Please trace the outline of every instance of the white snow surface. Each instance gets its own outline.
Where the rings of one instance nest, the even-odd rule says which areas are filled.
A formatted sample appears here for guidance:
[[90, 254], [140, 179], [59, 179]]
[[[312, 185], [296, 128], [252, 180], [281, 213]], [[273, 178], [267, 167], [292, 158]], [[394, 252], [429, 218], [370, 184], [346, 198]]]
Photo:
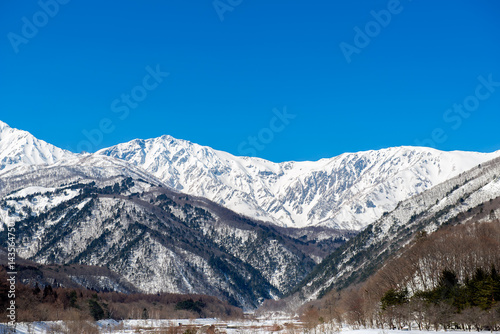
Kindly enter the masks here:
[[[225, 321], [214, 318], [206, 318], [204, 319], [171, 319], [157, 320], [153, 319], [143, 320], [130, 319], [130, 320], [117, 321], [109, 319], [98, 321], [96, 324], [102, 332], [120, 334], [137, 333], [139, 328], [146, 329], [163, 329], [176, 326], [181, 325], [185, 328], [196, 327], [201, 334], [212, 324], [217, 328], [228, 334], [245, 333], [291, 333], [286, 327], [291, 324], [299, 327], [292, 332], [295, 333], [308, 333], [311, 331], [304, 329], [300, 329], [300, 323], [295, 319], [280, 318], [276, 319], [236, 320]], [[342, 333], [351, 334], [433, 334], [437, 333], [458, 334], [468, 333], [464, 331], [452, 330], [443, 331], [427, 330], [420, 331], [416, 328], [401, 330], [395, 330], [368, 328], [354, 329], [346, 325], [342, 326], [324, 324], [317, 327], [313, 332], [328, 334], [333, 333], [338, 334]], [[16, 333], [21, 334], [42, 334], [49, 333], [51, 328], [58, 325], [64, 327], [64, 323], [60, 320], [55, 322], [18, 323], [16, 327]], [[0, 330], [7, 328], [6, 324], [0, 324]], [[282, 330], [276, 330], [272, 328], [278, 325]], [[499, 334], [499, 331], [493, 331], [492, 334]]]

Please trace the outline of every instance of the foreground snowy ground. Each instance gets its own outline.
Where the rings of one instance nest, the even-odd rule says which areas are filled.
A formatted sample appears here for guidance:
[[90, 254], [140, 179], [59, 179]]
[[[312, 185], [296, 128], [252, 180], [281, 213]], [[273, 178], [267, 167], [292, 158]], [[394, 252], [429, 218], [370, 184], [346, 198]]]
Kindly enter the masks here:
[[[339, 328], [335, 326], [327, 324], [321, 325], [315, 328], [308, 329], [301, 323], [296, 320], [288, 319], [222, 321], [217, 319], [210, 318], [206, 319], [182, 319], [160, 320], [126, 320], [118, 322], [113, 320], [102, 320], [96, 323], [99, 328], [99, 333], [114, 333], [118, 334], [139, 333], [170, 333], [174, 334], [193, 333], [214, 333], [210, 331], [215, 329], [215, 333], [242, 334], [280, 333], [299, 334], [305, 333], [312, 334], [326, 334], [335, 333], [358, 334], [435, 334], [437, 331], [420, 331], [416, 330], [408, 331], [392, 330], [370, 329], [354, 329], [347, 327]], [[40, 334], [71, 333], [71, 330], [60, 331], [64, 328], [63, 322], [36, 322], [34, 323], [21, 323], [17, 324], [15, 333], [26, 334]], [[0, 324], [0, 334], [7, 333], [11, 333], [4, 324]], [[446, 334], [463, 334], [463, 331], [447, 331]], [[500, 334], [500, 332], [493, 332], [493, 334]]]

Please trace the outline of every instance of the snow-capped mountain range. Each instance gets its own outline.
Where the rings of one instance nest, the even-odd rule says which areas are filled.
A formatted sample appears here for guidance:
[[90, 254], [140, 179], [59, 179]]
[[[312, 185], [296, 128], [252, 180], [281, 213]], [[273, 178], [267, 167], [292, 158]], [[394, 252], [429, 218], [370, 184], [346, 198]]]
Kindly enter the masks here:
[[146, 170], [165, 182], [168, 186], [185, 193], [205, 197], [244, 215], [286, 227], [326, 226], [340, 229], [359, 230], [382, 216], [384, 212], [392, 211], [399, 202], [423, 191], [477, 165], [500, 155], [500, 153], [446, 152], [420, 147], [400, 147], [355, 153], [348, 153], [335, 157], [312, 162], [291, 162], [275, 163], [258, 158], [239, 157], [204, 146], [166, 136], [145, 140], [135, 140], [98, 151], [96, 154], [112, 156], [129, 162]]
[[[396, 207], [397, 203], [451, 178], [479, 164], [499, 156], [500, 152], [488, 153], [462, 152], [458, 151], [446, 152], [420, 147], [398, 147], [379, 150], [344, 154], [331, 158], [310, 162], [289, 162], [275, 163], [259, 158], [234, 156], [228, 153], [168, 136], [144, 140], [138, 139], [98, 151], [91, 156], [97, 160], [107, 156], [123, 160], [145, 171], [175, 190], [188, 194], [207, 198], [234, 211], [252, 218], [288, 227], [324, 226], [341, 229], [360, 230]], [[82, 155], [65, 151], [36, 138], [27, 132], [11, 128], [0, 121], [0, 177], [14, 167], [56, 163], [61, 161], [78, 164]]]

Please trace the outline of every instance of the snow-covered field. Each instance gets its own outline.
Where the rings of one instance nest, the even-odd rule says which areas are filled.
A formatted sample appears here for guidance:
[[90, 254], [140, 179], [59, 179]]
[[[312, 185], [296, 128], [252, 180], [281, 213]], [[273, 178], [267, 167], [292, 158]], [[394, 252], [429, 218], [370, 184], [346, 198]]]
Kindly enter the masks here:
[[[116, 320], [102, 320], [96, 323], [100, 333], [114, 333], [118, 334], [139, 333], [206, 333], [247, 334], [267, 333], [300, 334], [304, 333], [313, 334], [328, 334], [333, 333], [360, 334], [435, 334], [437, 331], [363, 329], [355, 329], [345, 326], [340, 328], [332, 324], [322, 324], [315, 328], [308, 328], [297, 320], [281, 318], [275, 319], [242, 320], [224, 321], [213, 318], [207, 318], [205, 319], [135, 320], [114, 321]], [[9, 332], [5, 324], [0, 324], [0, 334], [7, 333], [33, 334], [60, 333], [71, 333], [71, 331], [63, 331], [66, 325], [60, 321], [58, 322], [47, 322], [21, 323], [17, 324], [16, 331]], [[447, 334], [463, 334], [463, 331], [446, 331]], [[500, 332], [491, 332], [494, 334], [500, 334]]]
[[[108, 320], [101, 320], [96, 323], [99, 328], [99, 333], [114, 333], [118, 334], [141, 333], [177, 333], [181, 334], [186, 332], [191, 333], [212, 333], [210, 327], [217, 333], [224, 333], [231, 334], [242, 333], [302, 333], [303, 325], [296, 320], [288, 319], [262, 320], [245, 320], [225, 321], [213, 318], [205, 318], [203, 319], [179, 319], [157, 320], [152, 319], [146, 320], [126, 320], [122, 321]], [[65, 329], [65, 324], [61, 321], [56, 322], [17, 323], [16, 332], [11, 333], [28, 334], [64, 333], [59, 329]], [[5, 324], [0, 324], [0, 334], [9, 333]]]

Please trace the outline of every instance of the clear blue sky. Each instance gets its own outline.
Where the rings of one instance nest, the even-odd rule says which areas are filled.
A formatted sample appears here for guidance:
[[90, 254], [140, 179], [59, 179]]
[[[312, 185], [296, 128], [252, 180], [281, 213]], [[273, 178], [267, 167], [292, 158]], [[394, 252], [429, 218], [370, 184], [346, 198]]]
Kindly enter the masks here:
[[[218, 0], [216, 9], [212, 0], [120, 1], [113, 2], [66, 0], [56, 8], [51, 0], [41, 0], [42, 6], [36, 1], [2, 1], [0, 5], [0, 119], [14, 127], [24, 129], [57, 146], [75, 151], [86, 148], [92, 151], [136, 138], [150, 138], [166, 134], [237, 154], [253, 154], [273, 161], [312, 160], [348, 152], [404, 145], [432, 145], [439, 149], [489, 151], [500, 149], [500, 83], [485, 87], [477, 77], [500, 82], [500, 2], [493, 0], [432, 1], [428, 0], [374, 1]], [[274, 115], [284, 109], [296, 118], [283, 121]], [[454, 104], [468, 103], [469, 110], [452, 109]], [[158, 68], [169, 76], [147, 76]], [[91, 145], [84, 131], [94, 136]], [[380, 15], [378, 24], [371, 11]], [[248, 139], [249, 135], [256, 138], [252, 144]]]

